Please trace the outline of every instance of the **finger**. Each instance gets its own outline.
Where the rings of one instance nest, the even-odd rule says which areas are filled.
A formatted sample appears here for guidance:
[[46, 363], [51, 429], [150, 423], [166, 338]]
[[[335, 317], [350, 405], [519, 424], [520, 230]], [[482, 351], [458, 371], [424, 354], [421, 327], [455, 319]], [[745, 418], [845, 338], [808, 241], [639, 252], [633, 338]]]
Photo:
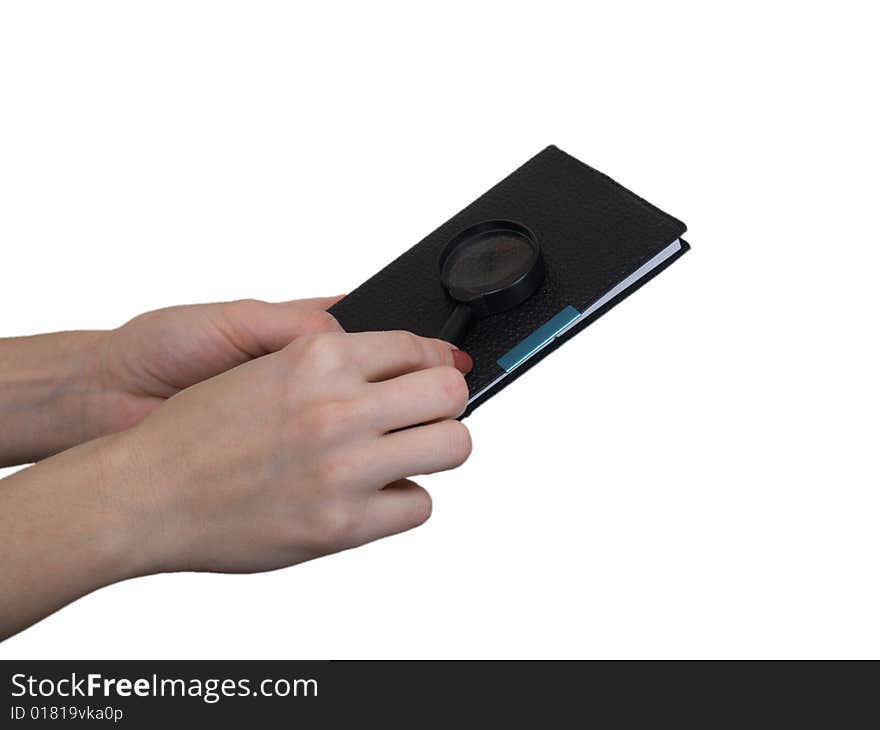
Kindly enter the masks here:
[[466, 408], [468, 397], [468, 387], [461, 372], [453, 367], [441, 366], [405, 374], [392, 379], [368, 385], [368, 400], [371, 410], [368, 416], [371, 423], [381, 432], [385, 432], [427, 422], [458, 417]]
[[368, 503], [359, 542], [367, 542], [403, 532], [423, 524], [431, 515], [432, 499], [426, 490], [411, 480], [399, 480], [371, 495]]
[[300, 302], [271, 303], [255, 300], [244, 300], [217, 305], [215, 322], [233, 344], [253, 357], [259, 356], [278, 351], [300, 336], [324, 332], [343, 332], [342, 328], [333, 316], [318, 306], [305, 306]]
[[349, 335], [358, 369], [368, 382], [377, 382], [419, 370], [445, 365], [454, 366], [453, 346], [441, 340], [421, 337], [407, 331], [355, 332]]
[[367, 478], [364, 483], [385, 484], [418, 474], [428, 474], [455, 468], [463, 464], [470, 455], [472, 446], [469, 431], [465, 425], [455, 420], [445, 420], [383, 435], [369, 444], [369, 459], [364, 460]]
[[308, 309], [321, 309], [326, 310], [346, 296], [344, 294], [327, 297], [318, 297], [295, 300], [290, 300], [278, 304], [298, 305]]

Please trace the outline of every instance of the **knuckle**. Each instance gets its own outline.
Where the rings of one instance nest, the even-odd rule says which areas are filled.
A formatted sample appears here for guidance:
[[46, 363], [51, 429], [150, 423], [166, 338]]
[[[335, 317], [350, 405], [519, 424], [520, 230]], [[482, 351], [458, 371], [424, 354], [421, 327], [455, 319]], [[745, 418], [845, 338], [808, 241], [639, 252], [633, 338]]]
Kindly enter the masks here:
[[338, 498], [329, 498], [315, 510], [310, 530], [305, 540], [307, 548], [312, 552], [318, 554], [332, 552], [351, 544], [360, 524], [359, 514], [349, 500]]
[[334, 546], [348, 542], [358, 526], [359, 522], [357, 512], [347, 500], [336, 500], [326, 505], [322, 511], [321, 522], [322, 531], [326, 539]]
[[248, 320], [257, 317], [260, 313], [267, 305], [265, 301], [254, 298], [245, 298], [223, 304], [217, 305], [215, 311], [222, 321]]
[[303, 414], [303, 422], [305, 430], [314, 441], [321, 442], [333, 441], [345, 431], [353, 416], [353, 410], [348, 402], [336, 400], [325, 400], [308, 407]]
[[327, 494], [337, 494], [349, 484], [355, 478], [355, 466], [352, 458], [344, 453], [338, 453], [326, 454], [319, 462], [317, 468], [318, 482]]
[[242, 299], [236, 300], [233, 304], [239, 307], [244, 308], [249, 308], [251, 309], [264, 306], [266, 303], [265, 301], [254, 298], [244, 298]]
[[344, 345], [341, 338], [327, 333], [323, 333], [305, 336], [296, 340], [294, 350], [305, 367], [312, 371], [319, 371], [323, 372], [337, 370], [344, 364]]
[[404, 365], [410, 368], [415, 368], [423, 362], [423, 348], [417, 335], [407, 331], [399, 330], [389, 333], [393, 339], [393, 347], [399, 358]]

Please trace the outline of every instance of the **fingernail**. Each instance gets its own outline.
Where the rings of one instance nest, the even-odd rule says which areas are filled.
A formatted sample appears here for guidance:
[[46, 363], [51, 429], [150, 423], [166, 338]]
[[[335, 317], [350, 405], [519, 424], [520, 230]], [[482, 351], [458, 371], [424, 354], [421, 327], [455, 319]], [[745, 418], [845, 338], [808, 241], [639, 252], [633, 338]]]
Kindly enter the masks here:
[[469, 373], [473, 367], [473, 361], [470, 355], [463, 351], [455, 348], [452, 353], [455, 367], [464, 374]]

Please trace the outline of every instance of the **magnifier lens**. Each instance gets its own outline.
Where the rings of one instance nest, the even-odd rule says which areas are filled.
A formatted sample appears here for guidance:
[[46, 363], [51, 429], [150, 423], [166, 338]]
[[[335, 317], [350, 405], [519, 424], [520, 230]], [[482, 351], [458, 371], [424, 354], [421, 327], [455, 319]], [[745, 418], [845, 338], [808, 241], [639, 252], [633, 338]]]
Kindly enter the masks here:
[[449, 284], [455, 287], [476, 292], [488, 292], [511, 285], [528, 270], [534, 257], [534, 249], [528, 240], [516, 234], [502, 231], [492, 231], [481, 237], [476, 238], [459, 247], [452, 252], [446, 264], [445, 278]]
[[448, 242], [440, 257], [441, 281], [451, 299], [457, 303], [440, 331], [439, 338], [460, 345], [474, 317], [484, 317], [508, 310], [520, 304], [533, 294], [544, 278], [544, 267], [537, 241], [532, 233], [522, 225], [511, 221], [496, 220], [483, 222], [469, 228]]

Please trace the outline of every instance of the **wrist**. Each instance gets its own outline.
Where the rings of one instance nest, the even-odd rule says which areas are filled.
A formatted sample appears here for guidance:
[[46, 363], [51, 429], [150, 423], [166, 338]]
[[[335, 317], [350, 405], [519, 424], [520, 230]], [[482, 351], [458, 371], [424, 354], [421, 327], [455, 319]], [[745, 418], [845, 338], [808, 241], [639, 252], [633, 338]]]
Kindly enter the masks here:
[[101, 546], [100, 551], [106, 566], [108, 583], [162, 571], [162, 559], [161, 542], [162, 524], [151, 484], [153, 469], [140, 447], [135, 428], [103, 437], [87, 445], [96, 447], [93, 454], [98, 472], [95, 477], [101, 494], [106, 517], [98, 531]]
[[101, 411], [99, 401], [107, 397], [100, 378], [98, 352], [106, 333], [101, 331], [74, 331], [0, 340], [0, 422], [4, 427], [4, 438], [0, 444], [0, 466], [33, 462], [105, 433], [95, 416]]
[[180, 529], [180, 505], [174, 504], [174, 497], [182, 491], [169, 474], [182, 478], [177, 460], [171, 451], [166, 451], [159, 459], [150, 444], [150, 435], [139, 425], [102, 438], [94, 443], [101, 444], [100, 455], [101, 483], [108, 486], [111, 504], [111, 517], [106, 534], [106, 554], [111, 557], [117, 573], [114, 580], [185, 569], [177, 560], [183, 536]]

